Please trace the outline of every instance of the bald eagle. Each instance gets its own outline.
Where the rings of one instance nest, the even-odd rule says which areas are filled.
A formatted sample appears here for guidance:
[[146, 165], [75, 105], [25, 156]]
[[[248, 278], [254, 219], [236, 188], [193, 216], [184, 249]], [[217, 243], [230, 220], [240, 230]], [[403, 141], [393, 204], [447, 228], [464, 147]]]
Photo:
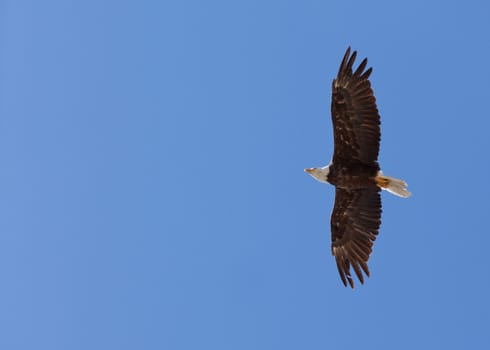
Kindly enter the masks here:
[[319, 181], [332, 184], [336, 187], [334, 208], [331, 217], [331, 248], [342, 281], [345, 286], [349, 285], [354, 289], [354, 281], [351, 274], [351, 266], [362, 285], [364, 281], [363, 272], [368, 278], [370, 274], [367, 263], [381, 223], [381, 202], [380, 191], [384, 190], [401, 197], [408, 197], [412, 194], [407, 189], [407, 185], [405, 181], [387, 176], [382, 173], [378, 161], [380, 138], [380, 118], [369, 79], [372, 68], [365, 70], [368, 58], [365, 58], [354, 72], [353, 67], [357, 52], [352, 53], [349, 46], [344, 56], [337, 75], [332, 84], [331, 113], [334, 137], [334, 152], [329, 165], [319, 168], [313, 167], [304, 170]]

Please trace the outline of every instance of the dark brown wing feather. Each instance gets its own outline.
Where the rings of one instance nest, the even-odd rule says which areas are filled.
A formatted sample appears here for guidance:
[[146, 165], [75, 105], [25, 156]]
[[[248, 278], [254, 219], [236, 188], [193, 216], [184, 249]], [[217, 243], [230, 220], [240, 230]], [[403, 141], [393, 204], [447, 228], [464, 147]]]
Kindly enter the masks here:
[[372, 251], [372, 247], [378, 233], [381, 221], [381, 205], [380, 190], [376, 187], [353, 190], [348, 190], [336, 187], [335, 203], [331, 218], [332, 248], [332, 253], [335, 257], [340, 276], [344, 285], [347, 286], [347, 282], [353, 288], [354, 284], [349, 267], [352, 267], [362, 285], [364, 281], [362, 270], [369, 278], [369, 271], [367, 262]]
[[380, 133], [380, 120], [375, 97], [369, 79], [373, 68], [366, 69], [367, 59], [363, 60], [357, 69], [353, 73], [353, 65], [357, 54], [356, 50], [350, 56], [350, 46], [346, 52], [337, 75], [332, 84], [332, 97], [331, 110], [334, 133], [334, 149], [333, 162], [351, 161], [356, 160], [369, 164], [377, 161], [379, 149]]

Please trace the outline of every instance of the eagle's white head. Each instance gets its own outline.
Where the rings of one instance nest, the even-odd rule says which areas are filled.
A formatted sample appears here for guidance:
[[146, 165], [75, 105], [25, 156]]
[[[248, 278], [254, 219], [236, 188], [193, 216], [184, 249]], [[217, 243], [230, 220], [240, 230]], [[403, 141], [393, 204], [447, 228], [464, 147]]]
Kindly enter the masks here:
[[318, 167], [308, 168], [304, 169], [304, 171], [308, 173], [317, 180], [321, 182], [328, 183], [327, 181], [327, 177], [329, 173], [329, 166], [331, 165], [327, 165], [327, 166], [319, 168]]

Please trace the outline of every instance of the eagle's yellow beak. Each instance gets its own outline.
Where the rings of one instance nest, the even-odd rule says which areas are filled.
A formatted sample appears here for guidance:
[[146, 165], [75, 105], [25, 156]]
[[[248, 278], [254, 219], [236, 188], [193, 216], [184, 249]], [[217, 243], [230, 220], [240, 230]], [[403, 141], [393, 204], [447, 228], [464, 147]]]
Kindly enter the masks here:
[[305, 168], [304, 171], [310, 174], [312, 173], [314, 168]]

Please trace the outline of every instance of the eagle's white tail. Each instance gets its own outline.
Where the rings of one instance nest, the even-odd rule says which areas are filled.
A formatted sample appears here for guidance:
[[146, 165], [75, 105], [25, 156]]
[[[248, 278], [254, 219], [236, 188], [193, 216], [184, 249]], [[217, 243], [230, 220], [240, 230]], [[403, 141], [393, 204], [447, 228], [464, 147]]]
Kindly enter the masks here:
[[406, 198], [412, 195], [407, 189], [407, 184], [405, 181], [384, 175], [381, 171], [379, 171], [376, 180], [377, 185], [381, 188], [391, 193], [400, 197]]

